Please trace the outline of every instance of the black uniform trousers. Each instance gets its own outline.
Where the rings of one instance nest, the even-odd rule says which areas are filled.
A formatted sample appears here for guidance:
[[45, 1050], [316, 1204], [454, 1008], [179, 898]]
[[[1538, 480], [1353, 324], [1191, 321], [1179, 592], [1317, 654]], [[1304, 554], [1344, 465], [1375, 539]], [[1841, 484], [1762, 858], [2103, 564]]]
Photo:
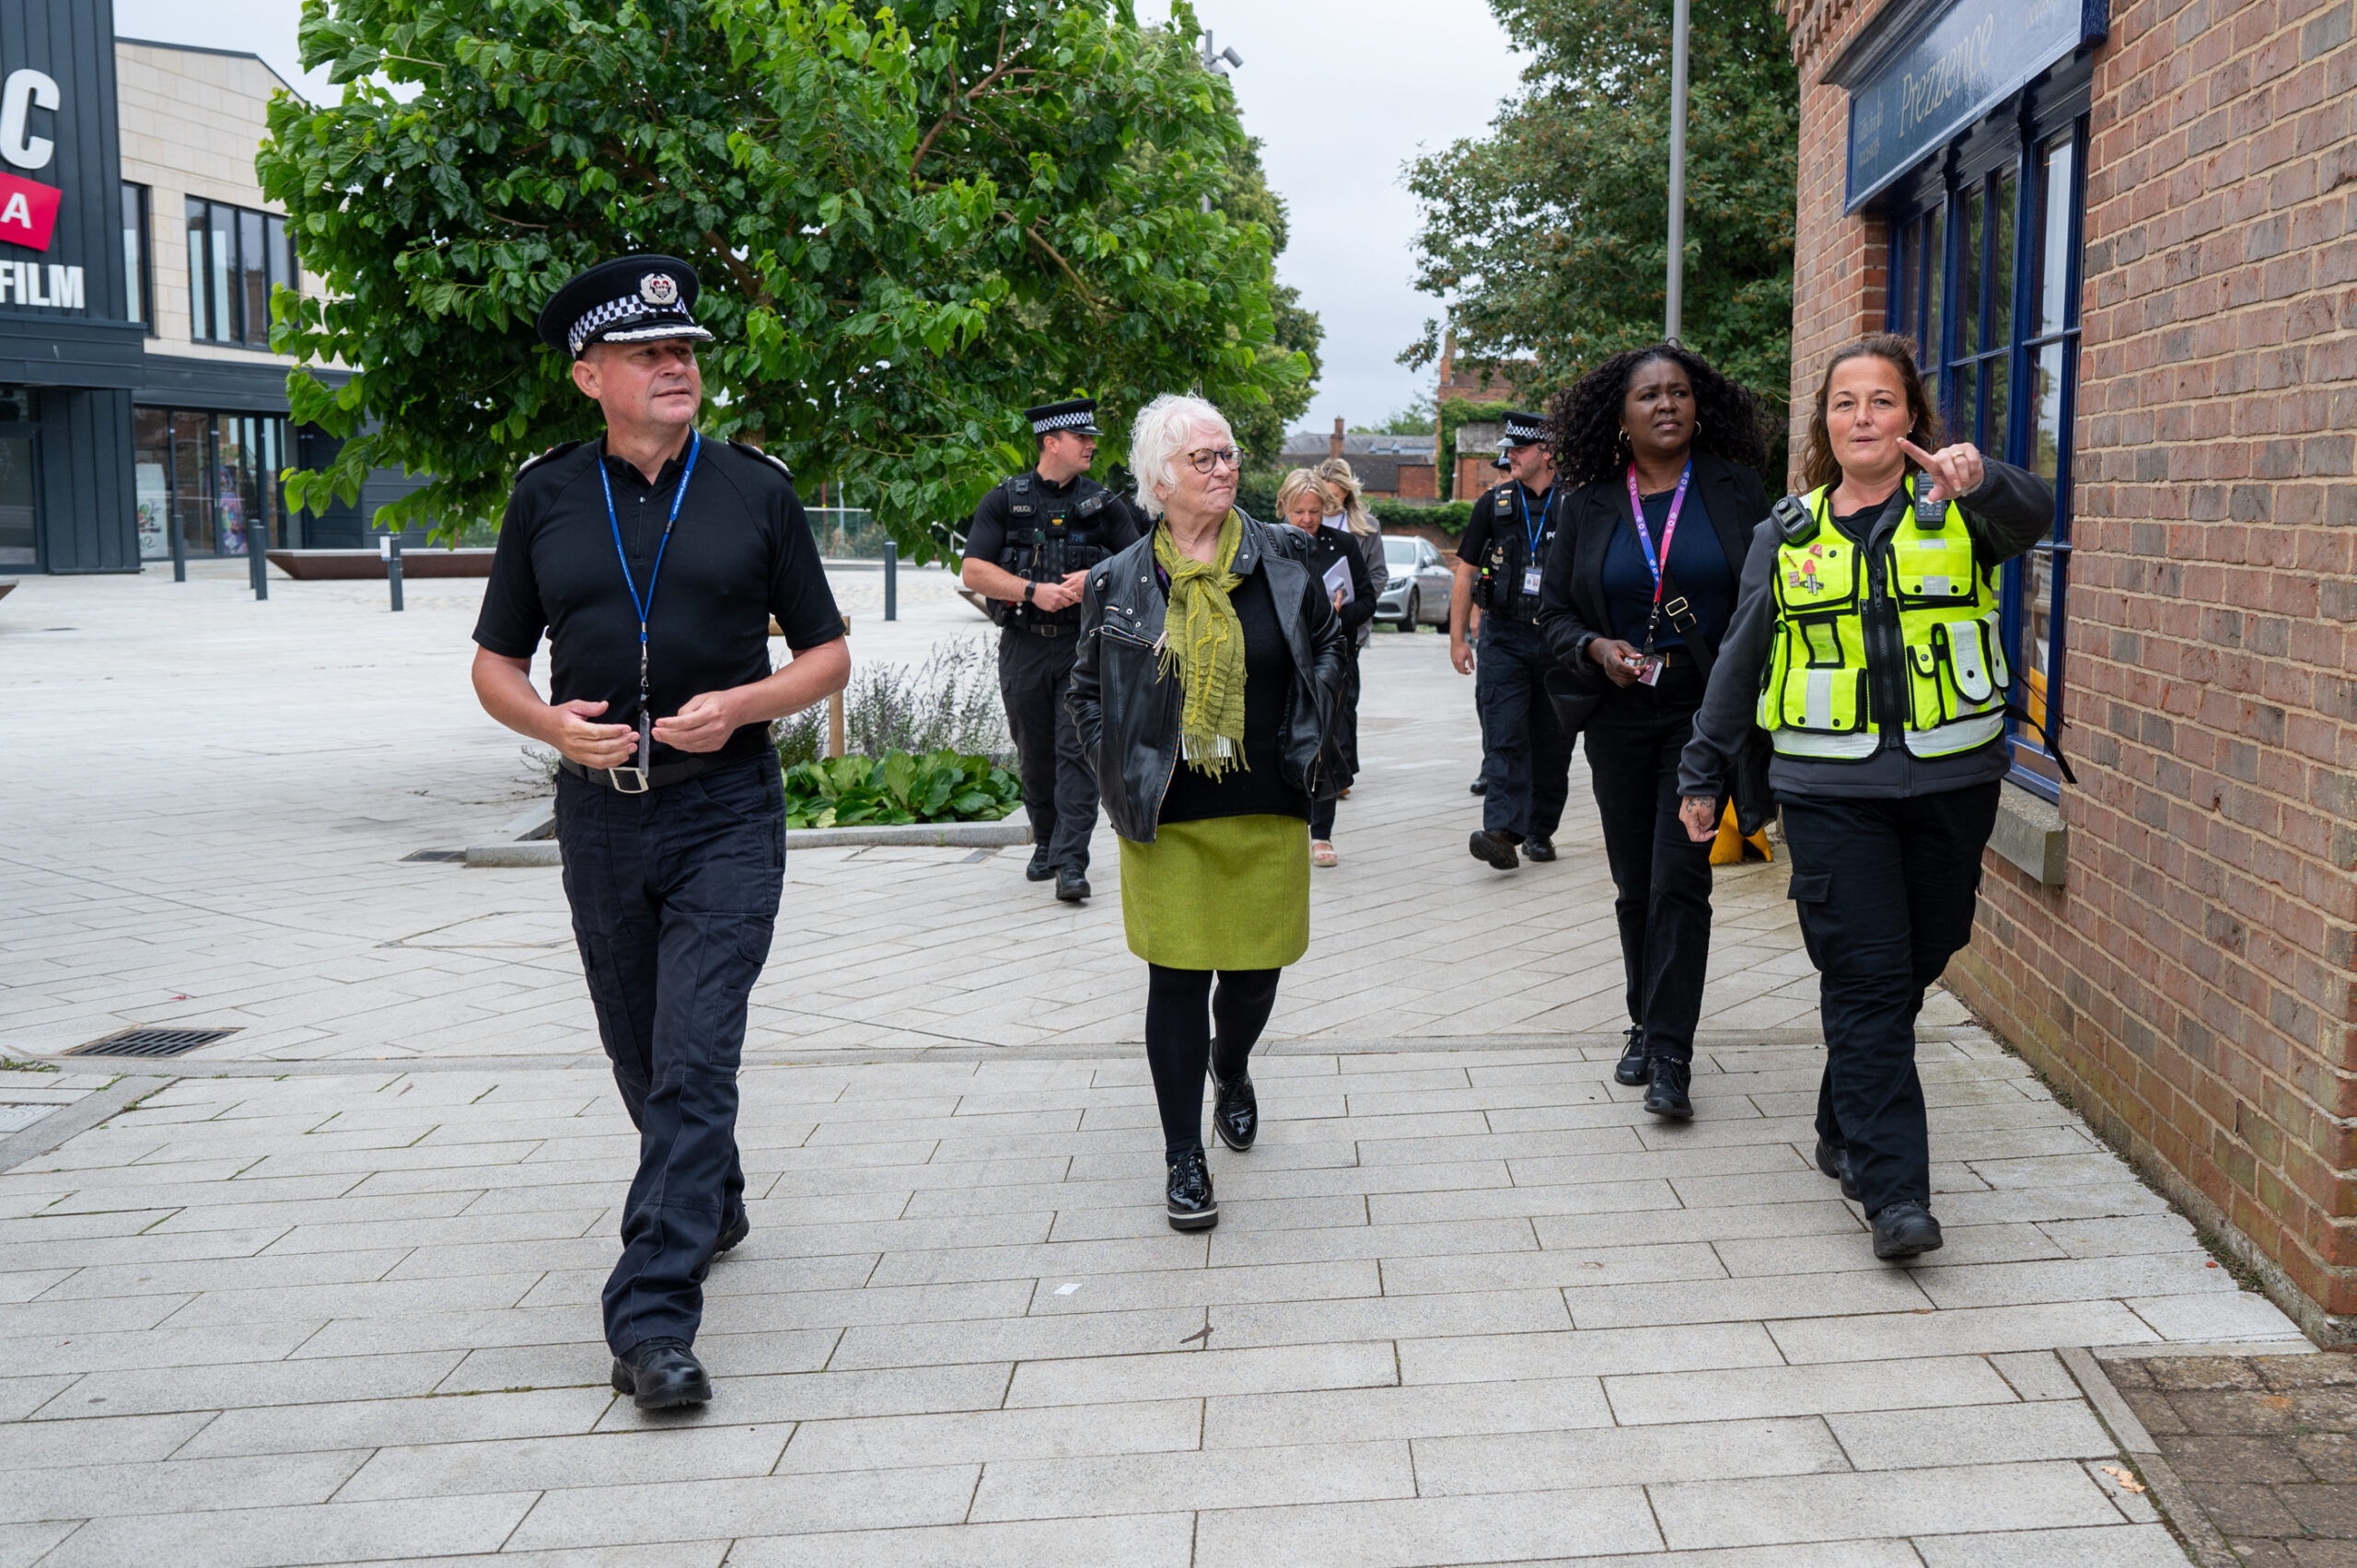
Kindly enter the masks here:
[[1992, 781], [1956, 790], [1898, 799], [1779, 797], [1793, 868], [1790, 888], [1810, 958], [1818, 970], [1828, 1062], [1820, 1086], [1817, 1132], [1830, 1145], [1848, 1148], [1863, 1207], [1869, 1216], [1895, 1201], [1930, 1202], [1927, 1110], [1916, 1066], [1914, 1027], [1927, 988], [1971, 937], [1984, 848], [1993, 827], [2002, 786]]
[[1558, 829], [1567, 799], [1571, 738], [1562, 727], [1544, 689], [1544, 675], [1555, 660], [1550, 647], [1536, 625], [1485, 612], [1476, 666], [1475, 693], [1483, 740], [1483, 827], [1514, 838], [1551, 837]]
[[650, 1338], [693, 1339], [701, 1322], [703, 1283], [721, 1231], [743, 1212], [744, 1179], [736, 1140], [738, 1072], [749, 993], [770, 949], [784, 880], [784, 819], [781, 770], [766, 748], [760, 756], [639, 795], [623, 795], [560, 772], [555, 818], [566, 894], [604, 1048], [640, 1140], [639, 1166], [623, 1208], [621, 1257], [602, 1294], [607, 1341], [616, 1355]]
[[1692, 842], [1679, 819], [1677, 779], [1680, 754], [1689, 738], [1705, 684], [1695, 666], [1685, 664], [1665, 668], [1655, 687], [1635, 685], [1609, 690], [1584, 728], [1592, 785], [1616, 893], [1615, 909], [1627, 981], [1627, 1005], [1631, 1024], [1643, 1026], [1645, 1054], [1690, 1063], [1711, 946], [1711, 844]]
[[1011, 735], [1016, 749], [1023, 796], [1035, 846], [1044, 847], [1050, 864], [1086, 870], [1099, 802], [1098, 787], [1066, 703], [1078, 642], [1074, 628], [1058, 627], [1052, 638], [1010, 625], [1002, 632], [999, 655], [1000, 682]]

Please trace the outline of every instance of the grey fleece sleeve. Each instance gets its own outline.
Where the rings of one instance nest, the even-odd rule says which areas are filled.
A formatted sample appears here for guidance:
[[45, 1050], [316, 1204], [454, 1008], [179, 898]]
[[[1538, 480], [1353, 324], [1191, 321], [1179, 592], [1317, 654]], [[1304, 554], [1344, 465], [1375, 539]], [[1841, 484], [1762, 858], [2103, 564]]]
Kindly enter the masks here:
[[1772, 517], [1758, 523], [1741, 573], [1736, 608], [1722, 640], [1701, 706], [1695, 715], [1691, 738], [1680, 756], [1678, 784], [1680, 796], [1718, 797], [1729, 790], [1734, 759], [1753, 725], [1760, 676], [1767, 663], [1775, 615], [1771, 579], [1781, 539]]
[[2055, 495], [2046, 481], [2025, 470], [1993, 459], [1984, 459], [1984, 477], [1981, 484], [1962, 498], [1959, 503], [1984, 553], [1994, 563], [2003, 563], [2022, 554], [2048, 534], [2055, 519]]

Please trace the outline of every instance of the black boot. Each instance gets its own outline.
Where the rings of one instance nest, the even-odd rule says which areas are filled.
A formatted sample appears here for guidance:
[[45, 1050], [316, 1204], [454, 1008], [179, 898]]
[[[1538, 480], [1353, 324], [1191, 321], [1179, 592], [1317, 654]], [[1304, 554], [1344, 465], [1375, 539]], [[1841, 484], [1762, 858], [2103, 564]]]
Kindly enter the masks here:
[[1643, 1108], [1651, 1114], [1677, 1120], [1691, 1119], [1693, 1109], [1688, 1091], [1690, 1079], [1690, 1063], [1664, 1056], [1654, 1056], [1648, 1059], [1649, 1086]]
[[1211, 1177], [1202, 1151], [1196, 1150], [1186, 1153], [1169, 1166], [1167, 1193], [1167, 1213], [1170, 1225], [1180, 1232], [1209, 1229], [1216, 1225], [1219, 1215]]
[[715, 1257], [726, 1253], [744, 1241], [749, 1235], [749, 1219], [746, 1211], [740, 1210], [733, 1220], [725, 1225], [716, 1240], [714, 1251]]
[[1091, 889], [1083, 870], [1076, 866], [1067, 865], [1059, 868], [1056, 873], [1057, 879], [1056, 897], [1060, 901], [1074, 902], [1086, 901], [1091, 895]]
[[1523, 854], [1531, 861], [1537, 863], [1554, 862], [1559, 856], [1550, 835], [1535, 834], [1527, 839], [1523, 847]]
[[1843, 1197], [1856, 1202], [1860, 1195], [1847, 1147], [1835, 1147], [1820, 1137], [1816, 1144], [1815, 1162], [1824, 1174], [1837, 1180]]
[[1614, 1074], [1616, 1082], [1627, 1086], [1637, 1086], [1646, 1083], [1648, 1074], [1643, 1026], [1632, 1025], [1625, 1031], [1626, 1040], [1623, 1052], [1616, 1064]]
[[614, 1359], [610, 1383], [617, 1392], [632, 1394], [636, 1407], [648, 1411], [706, 1402], [713, 1397], [708, 1375], [685, 1341], [674, 1338], [662, 1338], [640, 1342]]
[[1940, 1225], [1922, 1202], [1901, 1200], [1887, 1204], [1871, 1217], [1874, 1252], [1877, 1259], [1895, 1261], [1941, 1249], [1944, 1240]]
[[1469, 853], [1499, 871], [1515, 870], [1519, 865], [1513, 838], [1503, 831], [1480, 830], [1471, 834], [1469, 844]]
[[1037, 882], [1051, 880], [1056, 876], [1057, 867], [1050, 858], [1049, 846], [1042, 844], [1036, 848], [1026, 868], [1027, 880]]
[[1212, 1121], [1219, 1140], [1236, 1153], [1250, 1149], [1257, 1134], [1257, 1096], [1247, 1070], [1229, 1080], [1222, 1080], [1215, 1072], [1211, 1074], [1215, 1095]]
[[1486, 792], [1486, 779], [1480, 776], [1477, 776], [1470, 784], [1470, 793], [1478, 796], [1484, 796]]

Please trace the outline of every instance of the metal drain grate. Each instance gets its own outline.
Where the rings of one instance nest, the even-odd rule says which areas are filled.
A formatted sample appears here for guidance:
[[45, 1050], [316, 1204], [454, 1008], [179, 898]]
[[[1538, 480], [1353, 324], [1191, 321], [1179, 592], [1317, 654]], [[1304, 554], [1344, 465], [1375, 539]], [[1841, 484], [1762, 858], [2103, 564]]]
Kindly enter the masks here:
[[75, 1056], [94, 1055], [140, 1057], [173, 1057], [227, 1038], [239, 1030], [233, 1028], [145, 1028], [124, 1030], [64, 1053]]

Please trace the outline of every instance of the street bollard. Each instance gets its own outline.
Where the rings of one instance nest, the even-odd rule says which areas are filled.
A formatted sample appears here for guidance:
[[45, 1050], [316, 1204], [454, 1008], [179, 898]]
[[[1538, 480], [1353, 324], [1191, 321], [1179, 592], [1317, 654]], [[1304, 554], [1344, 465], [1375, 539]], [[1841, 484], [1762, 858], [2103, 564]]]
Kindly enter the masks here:
[[257, 602], [268, 598], [267, 575], [268, 565], [266, 557], [267, 540], [266, 531], [257, 539], [253, 526], [250, 524], [247, 536], [247, 551], [250, 560], [250, 581]]
[[897, 570], [899, 563], [899, 549], [896, 541], [887, 541], [884, 547], [883, 585], [883, 620], [892, 621], [897, 620]]
[[402, 612], [403, 607], [401, 555], [401, 540], [398, 531], [380, 536], [380, 553], [387, 563], [391, 612]]

